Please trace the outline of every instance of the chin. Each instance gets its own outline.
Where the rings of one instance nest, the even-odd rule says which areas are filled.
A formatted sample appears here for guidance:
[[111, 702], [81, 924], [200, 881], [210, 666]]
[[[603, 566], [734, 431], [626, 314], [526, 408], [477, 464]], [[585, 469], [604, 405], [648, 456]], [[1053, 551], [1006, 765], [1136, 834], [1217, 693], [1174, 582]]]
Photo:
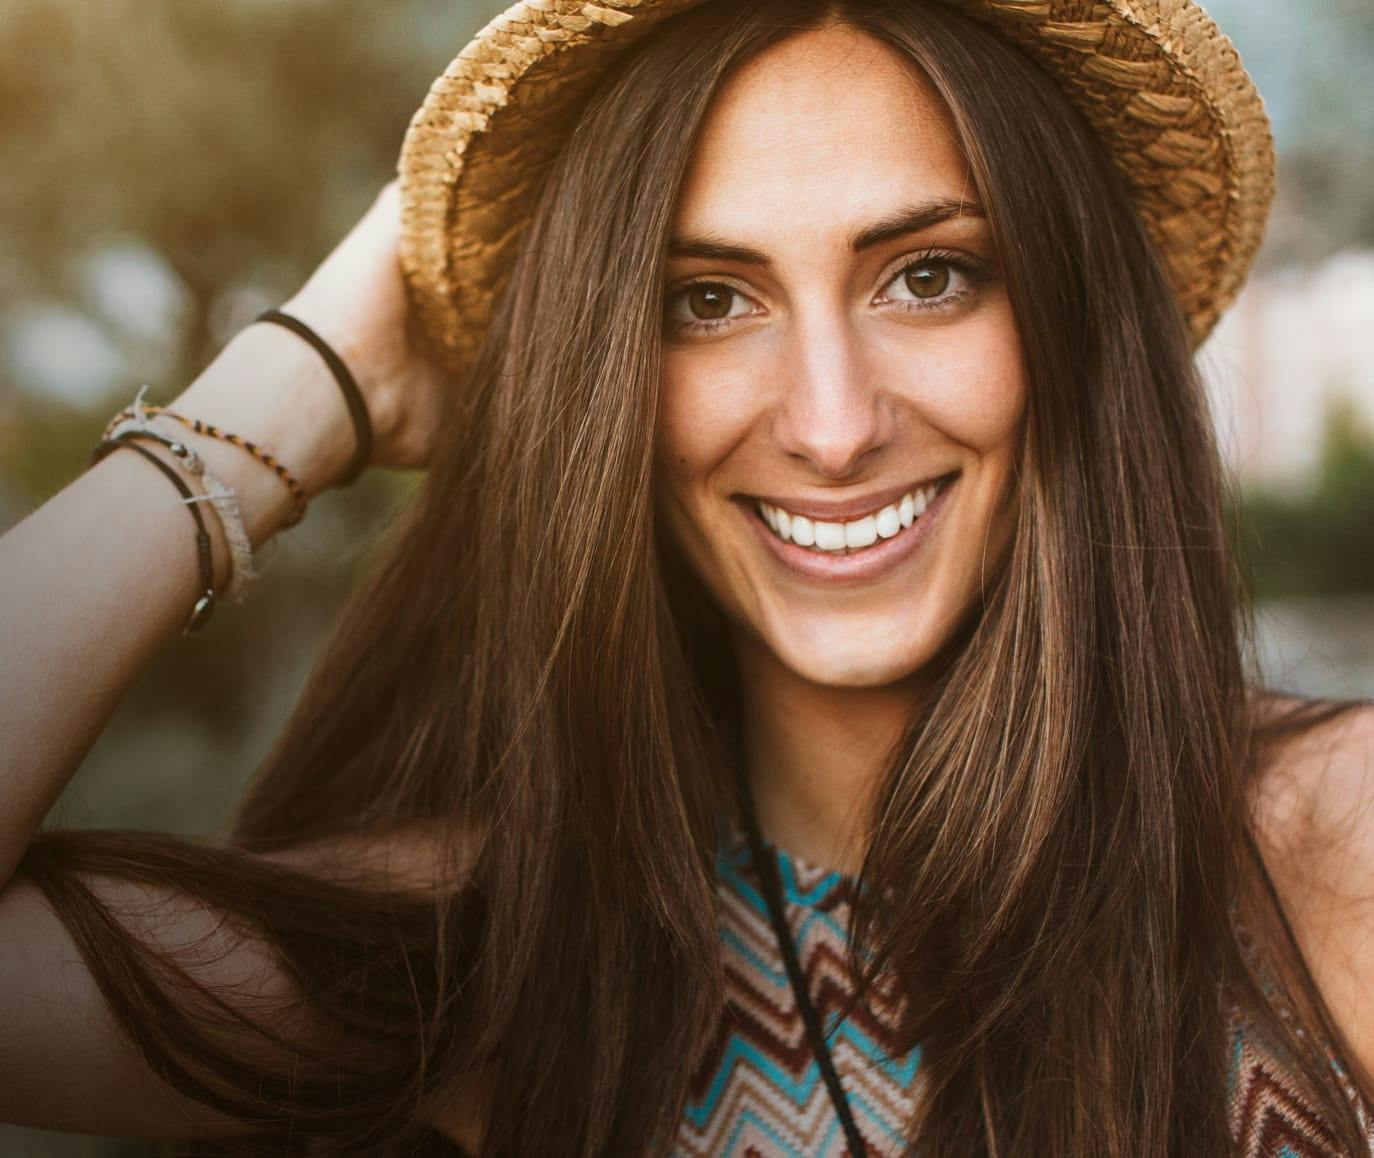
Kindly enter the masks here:
[[842, 624], [832, 623], [804, 636], [781, 637], [770, 632], [761, 641], [782, 664], [807, 681], [820, 686], [861, 689], [889, 686], [916, 677], [937, 652], [939, 640], [903, 639], [894, 624], [874, 631], [846, 629]]

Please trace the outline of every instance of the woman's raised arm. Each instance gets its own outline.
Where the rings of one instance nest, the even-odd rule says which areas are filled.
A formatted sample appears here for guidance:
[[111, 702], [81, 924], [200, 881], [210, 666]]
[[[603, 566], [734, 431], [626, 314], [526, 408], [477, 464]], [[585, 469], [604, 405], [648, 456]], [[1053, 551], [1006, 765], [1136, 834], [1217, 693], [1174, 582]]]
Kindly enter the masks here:
[[[102, 459], [0, 539], [0, 826], [0, 887], [9, 879], [47, 813], [139, 672], [185, 622], [200, 587], [193, 524], [176, 491], [154, 464], [132, 452], [118, 451]], [[415, 335], [397, 255], [399, 192], [393, 181], [285, 308], [317, 331], [347, 362], [364, 396], [375, 433], [372, 464], [402, 468], [424, 466], [444, 376]], [[319, 354], [300, 337], [277, 325], [257, 324], [242, 330], [169, 408], [241, 435], [270, 449], [313, 496], [340, 480], [354, 451], [355, 437], [344, 398]], [[293, 499], [278, 476], [238, 447], [187, 431], [183, 433], [216, 477], [236, 491], [248, 536], [256, 548], [281, 529], [291, 514]], [[206, 505], [205, 521], [212, 537], [217, 590], [222, 588], [229, 569], [227, 545], [218, 520]], [[143, 440], [138, 443], [170, 464], [176, 461], [163, 446]]]
[[[341, 1065], [357, 1049], [372, 1049], [362, 1084], [377, 1080], [373, 1063], [409, 1073], [412, 1035], [403, 1027], [399, 1048], [338, 1018], [374, 961], [401, 959], [432, 936], [434, 894], [460, 887], [469, 853], [437, 826], [414, 825], [340, 835], [268, 852], [194, 846], [157, 833], [37, 833], [42, 820], [140, 670], [184, 624], [202, 585], [191, 519], [162, 470], [136, 453], [117, 450], [83, 473], [0, 540], [0, 988], [0, 1121], [50, 1129], [185, 1139], [294, 1128], [294, 1098], [318, 1128], [338, 1128]], [[373, 430], [372, 465], [425, 466], [445, 378], [415, 333], [398, 259], [399, 195], [393, 182], [284, 309], [318, 333], [347, 364], [363, 395]], [[345, 478], [357, 444], [348, 405], [319, 352], [287, 328], [261, 323], [239, 333], [169, 408], [243, 436], [273, 452], [312, 497]], [[258, 547], [289, 523], [296, 501], [276, 473], [233, 444], [178, 429], [217, 479], [235, 489], [249, 540]], [[419, 1123], [464, 1138], [473, 1128], [469, 1103], [459, 1097]], [[230, 571], [227, 543], [215, 511], [205, 507], [218, 591]], [[368, 940], [380, 905], [396, 944]], [[183, 478], [178, 460], [158, 442], [138, 442]], [[338, 1052], [320, 1077], [305, 1060]], [[323, 898], [303, 914], [300, 896]]]

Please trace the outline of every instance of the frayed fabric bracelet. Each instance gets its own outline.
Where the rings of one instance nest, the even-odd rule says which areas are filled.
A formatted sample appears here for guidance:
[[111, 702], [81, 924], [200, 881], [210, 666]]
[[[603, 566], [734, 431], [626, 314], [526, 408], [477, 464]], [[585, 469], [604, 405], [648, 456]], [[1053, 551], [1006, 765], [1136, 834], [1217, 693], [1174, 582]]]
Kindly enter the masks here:
[[133, 417], [117, 423], [107, 432], [107, 439], [126, 435], [150, 438], [163, 444], [184, 463], [188, 471], [201, 479], [206, 493], [187, 501], [211, 503], [221, 523], [229, 549], [230, 559], [230, 575], [223, 597], [236, 604], [243, 601], [248, 584], [259, 577], [253, 566], [253, 549], [243, 521], [236, 493], [209, 471], [201, 457], [188, 445], [153, 426], [144, 408], [143, 397], [148, 388], [145, 384], [139, 391], [133, 403]]
[[156, 455], [132, 441], [133, 433], [103, 440], [92, 451], [88, 464], [88, 469], [114, 450], [121, 448], [133, 450], [152, 463], [172, 482], [182, 497], [182, 503], [188, 506], [196, 525], [196, 545], [201, 584], [201, 591], [181, 631], [182, 636], [188, 636], [199, 630], [212, 616], [216, 603], [211, 542], [203, 516], [195, 503], [195, 496], [176, 471]]

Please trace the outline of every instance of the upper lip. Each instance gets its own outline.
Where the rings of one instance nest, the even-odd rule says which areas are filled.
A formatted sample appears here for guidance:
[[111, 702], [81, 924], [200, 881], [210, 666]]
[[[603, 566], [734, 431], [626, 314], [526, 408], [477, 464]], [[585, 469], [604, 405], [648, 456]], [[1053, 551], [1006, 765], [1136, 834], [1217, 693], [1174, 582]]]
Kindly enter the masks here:
[[861, 495], [846, 499], [824, 499], [762, 495], [750, 496], [754, 500], [782, 508], [792, 515], [802, 515], [814, 520], [831, 521], [845, 521], [875, 513], [887, 506], [898, 503], [904, 495], [951, 476], [955, 472], [946, 472], [941, 475], [931, 476], [923, 480]]

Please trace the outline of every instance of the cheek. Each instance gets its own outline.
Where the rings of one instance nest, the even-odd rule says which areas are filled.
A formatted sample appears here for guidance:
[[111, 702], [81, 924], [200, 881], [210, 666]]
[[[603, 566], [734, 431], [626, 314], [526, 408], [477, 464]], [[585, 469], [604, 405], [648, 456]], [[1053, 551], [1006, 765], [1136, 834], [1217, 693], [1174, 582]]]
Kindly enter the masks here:
[[742, 440], [757, 415], [758, 399], [745, 385], [750, 376], [737, 365], [729, 369], [688, 365], [689, 359], [666, 357], [661, 380], [656, 436], [656, 453], [666, 481], [677, 490], [705, 480]]
[[1026, 384], [1021, 349], [1008, 320], [1007, 324], [989, 325], [980, 333], [969, 333], [957, 348], [948, 352], [937, 372], [924, 372], [916, 403], [924, 419], [952, 441], [981, 456], [995, 459], [1010, 455], [1017, 444], [1026, 406]]

